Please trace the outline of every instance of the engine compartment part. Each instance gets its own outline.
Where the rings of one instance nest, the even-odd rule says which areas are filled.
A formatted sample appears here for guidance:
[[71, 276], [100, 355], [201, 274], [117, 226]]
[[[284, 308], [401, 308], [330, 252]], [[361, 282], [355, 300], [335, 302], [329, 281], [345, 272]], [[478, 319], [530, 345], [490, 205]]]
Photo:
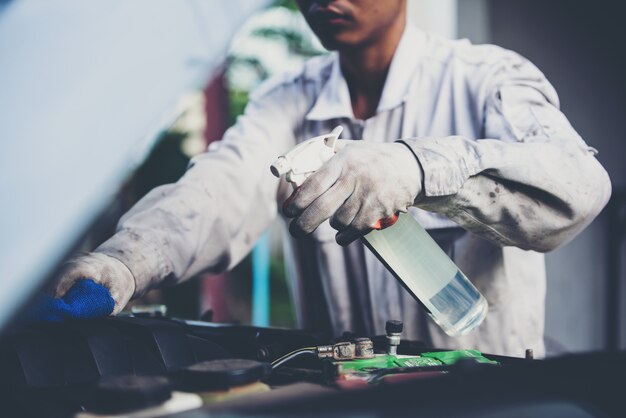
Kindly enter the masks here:
[[95, 385], [91, 399], [88, 400], [86, 408], [91, 411], [103, 414], [117, 414], [155, 407], [171, 399], [172, 395], [172, 385], [167, 378], [159, 376], [122, 376], [118, 377], [108, 378], [103, 379]]
[[269, 364], [247, 359], [221, 359], [217, 360], [209, 360], [194, 364], [179, 371], [175, 376], [179, 388], [192, 392], [215, 390], [224, 390], [236, 386], [247, 385], [268, 378], [271, 372], [271, 368]]
[[[624, 355], [602, 356], [541, 361], [484, 354], [474, 350], [437, 350], [416, 342], [401, 340], [395, 345], [398, 354], [388, 355], [390, 343], [386, 336], [365, 337], [348, 334], [338, 341], [302, 331], [176, 320], [165, 317], [126, 317], [74, 322], [14, 330], [0, 343], [0, 392], [3, 396], [3, 412], [8, 416], [57, 417], [76, 416], [91, 418], [109, 414], [124, 416], [168, 416], [176, 411], [188, 411], [179, 416], [191, 416], [250, 415], [321, 416], [364, 413], [379, 416], [409, 416], [408, 411], [420, 410], [420, 416], [436, 411], [455, 416], [450, 406], [483, 404], [489, 407], [512, 400], [523, 402], [551, 397], [592, 406], [602, 413], [613, 410], [618, 399], [608, 396], [616, 386], [605, 379], [623, 380], [626, 362]], [[271, 362], [286, 359], [280, 367], [271, 368]], [[307, 355], [292, 356], [293, 352], [308, 351]]]

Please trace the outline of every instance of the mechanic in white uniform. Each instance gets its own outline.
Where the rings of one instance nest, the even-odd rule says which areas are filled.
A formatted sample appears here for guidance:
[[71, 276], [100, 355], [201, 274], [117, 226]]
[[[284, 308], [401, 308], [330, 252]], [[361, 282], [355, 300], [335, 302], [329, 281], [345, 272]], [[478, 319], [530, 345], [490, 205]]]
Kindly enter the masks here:
[[[178, 283], [205, 272], [221, 272], [238, 264], [278, 214], [292, 216], [289, 273], [294, 287], [300, 327], [330, 331], [337, 335], [349, 331], [370, 335], [383, 333], [386, 319], [402, 319], [405, 324], [404, 338], [418, 339], [441, 348], [473, 348], [496, 354], [522, 356], [526, 347], [542, 356], [546, 281], [543, 254], [571, 240], [594, 219], [609, 199], [611, 188], [608, 176], [595, 157], [596, 151], [585, 143], [560, 111], [556, 92], [536, 66], [515, 53], [492, 45], [472, 45], [467, 40], [449, 41], [426, 34], [406, 23], [406, 0], [363, 0], [298, 1], [309, 25], [332, 54], [307, 61], [299, 71], [270, 79], [252, 94], [244, 115], [205, 153], [193, 159], [186, 174], [176, 183], [155, 188], [121, 219], [117, 233], [93, 252], [70, 261], [55, 288], [60, 297], [78, 280], [89, 277], [108, 288], [116, 302], [114, 315], [130, 300], [156, 287]], [[490, 308], [484, 323], [467, 335], [456, 339], [447, 336], [358, 239], [378, 220], [407, 209], [430, 232], [487, 299]], [[283, 205], [293, 190], [291, 186], [271, 175], [269, 168], [276, 158], [305, 139], [330, 132], [337, 124], [344, 127], [342, 138], [354, 140], [317, 172]]]

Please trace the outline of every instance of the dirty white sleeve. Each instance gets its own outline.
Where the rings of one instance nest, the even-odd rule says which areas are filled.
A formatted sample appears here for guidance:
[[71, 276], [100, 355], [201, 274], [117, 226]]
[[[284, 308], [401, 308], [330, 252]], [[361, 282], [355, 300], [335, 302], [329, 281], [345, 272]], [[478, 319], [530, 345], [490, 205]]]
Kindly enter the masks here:
[[177, 283], [205, 271], [219, 272], [234, 266], [248, 253], [258, 238], [276, 215], [276, 192], [279, 182], [270, 172], [269, 167], [278, 155], [293, 146], [293, 119], [280, 97], [265, 97], [261, 100], [251, 99], [245, 113], [220, 141], [212, 144], [207, 152], [195, 157], [183, 177], [176, 183], [157, 187], [137, 203], [119, 222], [117, 233], [96, 250], [120, 260], [129, 267], [136, 281], [135, 297], [157, 286]]
[[606, 204], [610, 196], [611, 186], [608, 175], [595, 157], [596, 151], [585, 143], [561, 112], [556, 92], [543, 75], [534, 65], [512, 52], [503, 62], [486, 77], [484, 122], [485, 139], [473, 140], [461, 137], [408, 139], [403, 142], [411, 147], [424, 169], [424, 191], [416, 201], [418, 207], [444, 214], [462, 226], [500, 245], [540, 251], [548, 251], [570, 240], [590, 223]]

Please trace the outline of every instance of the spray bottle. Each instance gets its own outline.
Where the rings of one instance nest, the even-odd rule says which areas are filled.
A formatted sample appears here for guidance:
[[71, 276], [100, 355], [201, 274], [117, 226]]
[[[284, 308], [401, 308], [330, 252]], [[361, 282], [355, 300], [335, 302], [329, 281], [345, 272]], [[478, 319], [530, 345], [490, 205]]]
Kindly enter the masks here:
[[[378, 221], [372, 231], [362, 237], [363, 242], [407, 290], [420, 303], [435, 322], [449, 335], [454, 337], [464, 335], [482, 322], [487, 314], [487, 301], [447, 255], [413, 217], [407, 213], [400, 213], [390, 218]], [[343, 127], [338, 126], [330, 134], [318, 136], [305, 141], [277, 159], [271, 168], [273, 174], [278, 177], [285, 175], [287, 181], [298, 187], [336, 153], [335, 148]]]

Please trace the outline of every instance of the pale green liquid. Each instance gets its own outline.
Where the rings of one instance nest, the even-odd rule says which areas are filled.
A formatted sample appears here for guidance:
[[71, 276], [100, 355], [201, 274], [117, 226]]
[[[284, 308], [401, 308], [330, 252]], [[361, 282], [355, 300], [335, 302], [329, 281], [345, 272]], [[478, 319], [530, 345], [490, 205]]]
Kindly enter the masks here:
[[487, 304], [486, 300], [446, 254], [410, 214], [401, 213], [398, 220], [394, 225], [383, 230], [375, 230], [364, 236], [365, 243], [413, 296], [421, 302], [435, 322], [450, 336], [459, 336], [465, 334], [480, 324], [487, 314]]

